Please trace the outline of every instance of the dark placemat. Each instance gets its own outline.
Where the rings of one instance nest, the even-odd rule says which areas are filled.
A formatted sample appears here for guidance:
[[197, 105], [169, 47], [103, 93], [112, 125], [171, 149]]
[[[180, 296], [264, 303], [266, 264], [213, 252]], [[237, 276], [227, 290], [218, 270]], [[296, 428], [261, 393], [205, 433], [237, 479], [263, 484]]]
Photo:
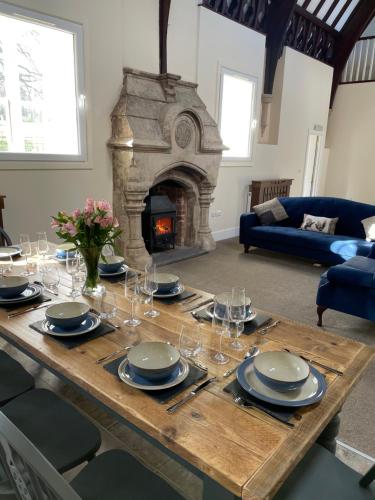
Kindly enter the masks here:
[[158, 300], [165, 304], [174, 304], [193, 296], [194, 292], [185, 291], [180, 294], [174, 297], [167, 297], [165, 298], [155, 297], [155, 300]]
[[[186, 379], [178, 385], [171, 388], [162, 390], [154, 391], [142, 391], [154, 399], [161, 404], [166, 403], [174, 397], [186, 389], [199, 381], [207, 375], [207, 372], [189, 363], [189, 373]], [[109, 363], [103, 365], [103, 368], [110, 373], [115, 376], [120, 380], [118, 373], [118, 368], [120, 364], [127, 356], [123, 356]]]
[[[99, 276], [101, 280], [107, 281], [113, 283], [124, 282], [125, 280], [126, 272], [122, 273], [122, 274], [114, 276]], [[128, 279], [130, 279], [136, 276], [138, 274], [134, 271], [129, 270], [127, 273], [128, 277]]]
[[254, 397], [249, 394], [244, 390], [242, 388], [236, 379], [230, 383], [222, 389], [233, 396], [240, 396], [245, 401], [256, 408], [269, 414], [275, 418], [284, 422], [289, 422], [296, 414], [296, 408], [284, 407], [268, 403], [260, 400]]
[[[51, 302], [52, 298], [43, 292], [40, 296], [35, 299], [25, 302], [12, 305], [5, 308], [6, 313], [7, 312], [12, 312], [19, 309], [21, 310], [36, 305], [42, 304], [46, 302]], [[0, 306], [3, 307], [5, 306]]]
[[[272, 321], [272, 317], [262, 313], [258, 313], [255, 319], [244, 324], [244, 328], [243, 335], [249, 335], [253, 333], [260, 328], [265, 325]], [[208, 314], [205, 308], [199, 311], [192, 313], [195, 318], [199, 320], [202, 320], [211, 322], [212, 320], [211, 316]]]
[[71, 337], [67, 338], [51, 336], [42, 329], [42, 324], [44, 320], [41, 320], [36, 322], [29, 325], [32, 329], [58, 342], [68, 349], [72, 349], [76, 347], [80, 346], [88, 342], [103, 336], [116, 330], [108, 324], [102, 322], [96, 329], [92, 331], [77, 337]]

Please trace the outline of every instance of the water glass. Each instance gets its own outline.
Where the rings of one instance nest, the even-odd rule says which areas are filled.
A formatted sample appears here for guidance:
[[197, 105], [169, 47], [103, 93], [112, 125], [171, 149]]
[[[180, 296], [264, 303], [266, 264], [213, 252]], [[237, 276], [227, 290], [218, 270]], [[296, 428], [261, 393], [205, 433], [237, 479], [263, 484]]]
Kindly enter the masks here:
[[75, 253], [74, 256], [70, 256], [67, 252], [66, 261], [66, 272], [71, 276], [72, 280], [72, 284], [71, 291], [66, 295], [69, 297], [75, 298], [81, 295], [81, 291], [80, 291], [78, 282], [77, 281], [76, 276], [79, 270], [80, 259], [78, 253]]
[[31, 266], [29, 264], [29, 258], [30, 258], [32, 254], [32, 250], [29, 235], [27, 234], [20, 234], [20, 244], [21, 256], [25, 258], [25, 269], [21, 274], [24, 276], [29, 276], [36, 273], [31, 270]]
[[42, 256], [43, 258], [44, 259], [48, 252], [49, 248], [46, 232], [38, 232], [37, 235], [37, 242], [38, 254]]
[[41, 268], [41, 276], [43, 285], [49, 290], [55, 293], [58, 293], [58, 288], [60, 281], [60, 275], [58, 267], [54, 265], [46, 265]]
[[4, 254], [0, 254], [0, 276], [5, 276], [6, 274], [11, 272], [13, 265], [13, 260], [11, 256], [9, 255]]
[[213, 353], [211, 357], [212, 361], [217, 364], [225, 364], [229, 362], [229, 357], [222, 352], [222, 342], [223, 336], [227, 334], [229, 326], [229, 311], [228, 302], [226, 302], [225, 307], [224, 319], [220, 319], [218, 316], [222, 315], [223, 304], [219, 304], [216, 297], [214, 299], [214, 303], [212, 321], [212, 326], [215, 332], [220, 336], [219, 345], [219, 351]]
[[117, 309], [116, 294], [108, 290], [107, 289], [103, 295], [99, 295], [95, 297], [95, 307], [99, 312], [100, 318], [105, 319], [111, 319], [116, 317], [117, 313]]
[[199, 323], [191, 325], [182, 325], [180, 330], [179, 347], [180, 353], [184, 356], [190, 358], [196, 357], [201, 350], [202, 346], [202, 340], [201, 325]]
[[131, 305], [131, 315], [130, 319], [124, 320], [124, 324], [128, 326], [135, 327], [142, 323], [138, 318], [135, 317], [135, 304], [139, 302], [140, 298], [140, 285], [137, 274], [135, 276], [131, 273], [129, 273], [129, 269], [125, 272], [125, 277], [124, 294], [126, 299]]
[[241, 329], [243, 332], [243, 324], [246, 318], [246, 298], [245, 289], [243, 288], [234, 287], [232, 290], [232, 294], [231, 301], [229, 309], [229, 318], [231, 322], [235, 323], [236, 327], [235, 336], [234, 340], [229, 344], [232, 349], [239, 350], [243, 350], [243, 345], [238, 339], [241, 334]]
[[143, 314], [147, 317], [154, 318], [160, 315], [160, 312], [154, 309], [153, 306], [154, 300], [153, 302], [154, 293], [157, 291], [158, 287], [156, 280], [156, 265], [151, 263], [145, 266], [145, 270], [144, 291], [151, 297], [150, 304], [150, 308]]

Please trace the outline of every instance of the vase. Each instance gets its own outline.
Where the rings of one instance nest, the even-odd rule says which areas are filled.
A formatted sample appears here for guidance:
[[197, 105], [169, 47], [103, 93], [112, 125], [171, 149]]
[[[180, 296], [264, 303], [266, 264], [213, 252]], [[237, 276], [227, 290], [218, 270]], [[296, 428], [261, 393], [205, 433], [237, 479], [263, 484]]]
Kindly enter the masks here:
[[103, 294], [105, 290], [104, 286], [100, 285], [100, 281], [98, 269], [98, 264], [99, 260], [102, 250], [102, 246], [93, 246], [91, 247], [79, 247], [79, 250], [85, 262], [86, 268], [86, 278], [85, 283], [82, 290], [82, 294], [86, 296], [95, 296]]

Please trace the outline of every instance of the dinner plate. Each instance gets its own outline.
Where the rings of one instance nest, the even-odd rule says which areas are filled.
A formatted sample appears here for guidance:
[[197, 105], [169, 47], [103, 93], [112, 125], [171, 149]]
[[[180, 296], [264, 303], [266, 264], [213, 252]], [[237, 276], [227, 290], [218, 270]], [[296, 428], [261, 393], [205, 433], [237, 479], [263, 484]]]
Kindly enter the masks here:
[[166, 389], [176, 386], [185, 380], [189, 372], [189, 364], [185, 359], [181, 358], [177, 367], [170, 376], [162, 381], [153, 381], [140, 376], [134, 373], [129, 364], [127, 356], [118, 367], [118, 374], [121, 380], [131, 387], [137, 388], [143, 390], [148, 390], [152, 391]]
[[99, 326], [101, 322], [100, 317], [93, 313], [89, 313], [88, 317], [77, 327], [73, 329], [66, 330], [60, 327], [58, 327], [52, 324], [46, 319], [42, 322], [42, 329], [48, 334], [52, 336], [59, 337], [69, 337], [78, 336], [89, 333], [94, 330]]
[[[213, 316], [214, 304], [210, 304], [206, 309], [207, 314], [212, 318]], [[249, 322], [255, 319], [257, 315], [258, 314], [254, 311], [243, 321], [245, 322]], [[221, 320], [226, 319], [224, 318], [217, 318]]]
[[253, 364], [254, 357], [246, 360], [240, 365], [237, 371], [237, 379], [242, 388], [251, 395], [259, 399], [279, 406], [296, 407], [306, 406], [317, 402], [321, 400], [325, 393], [327, 388], [325, 378], [317, 369], [310, 365], [310, 374], [305, 383], [300, 388], [285, 392], [280, 392], [268, 387], [260, 381], [255, 372]]
[[99, 276], [102, 277], [110, 277], [117, 276], [123, 274], [129, 269], [127, 265], [123, 264], [119, 270], [115, 272], [111, 273], [107, 273], [102, 271], [99, 269]]
[[30, 301], [35, 299], [41, 295], [43, 290], [42, 286], [35, 284], [29, 284], [28, 286], [19, 296], [8, 298], [0, 297], [0, 305], [13, 305]]
[[2, 256], [3, 257], [7, 257], [11, 256], [12, 257], [20, 254], [21, 252], [20, 248], [16, 246], [10, 246], [4, 247], [6, 246], [0, 246], [0, 260]]
[[[161, 298], [159, 299], [166, 298], [170, 298], [175, 297], [183, 293], [185, 289], [183, 285], [181, 284], [180, 284], [168, 292], [160, 293], [162, 292], [157, 292], [154, 294], [154, 298]], [[142, 288], [143, 293], [149, 295], [146, 291]]]

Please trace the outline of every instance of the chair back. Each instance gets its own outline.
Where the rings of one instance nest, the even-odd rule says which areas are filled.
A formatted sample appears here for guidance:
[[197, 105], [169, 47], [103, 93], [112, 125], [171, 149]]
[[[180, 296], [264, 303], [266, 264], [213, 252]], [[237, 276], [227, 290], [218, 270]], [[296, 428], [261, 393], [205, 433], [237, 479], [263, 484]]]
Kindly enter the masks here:
[[0, 411], [0, 462], [14, 490], [15, 497], [19, 500], [81, 500], [81, 498], [57, 471], [14, 424]]
[[1, 226], [0, 229], [0, 242], [5, 242], [2, 244], [6, 244], [6, 246], [12, 246], [12, 242], [11, 239], [4, 229]]

